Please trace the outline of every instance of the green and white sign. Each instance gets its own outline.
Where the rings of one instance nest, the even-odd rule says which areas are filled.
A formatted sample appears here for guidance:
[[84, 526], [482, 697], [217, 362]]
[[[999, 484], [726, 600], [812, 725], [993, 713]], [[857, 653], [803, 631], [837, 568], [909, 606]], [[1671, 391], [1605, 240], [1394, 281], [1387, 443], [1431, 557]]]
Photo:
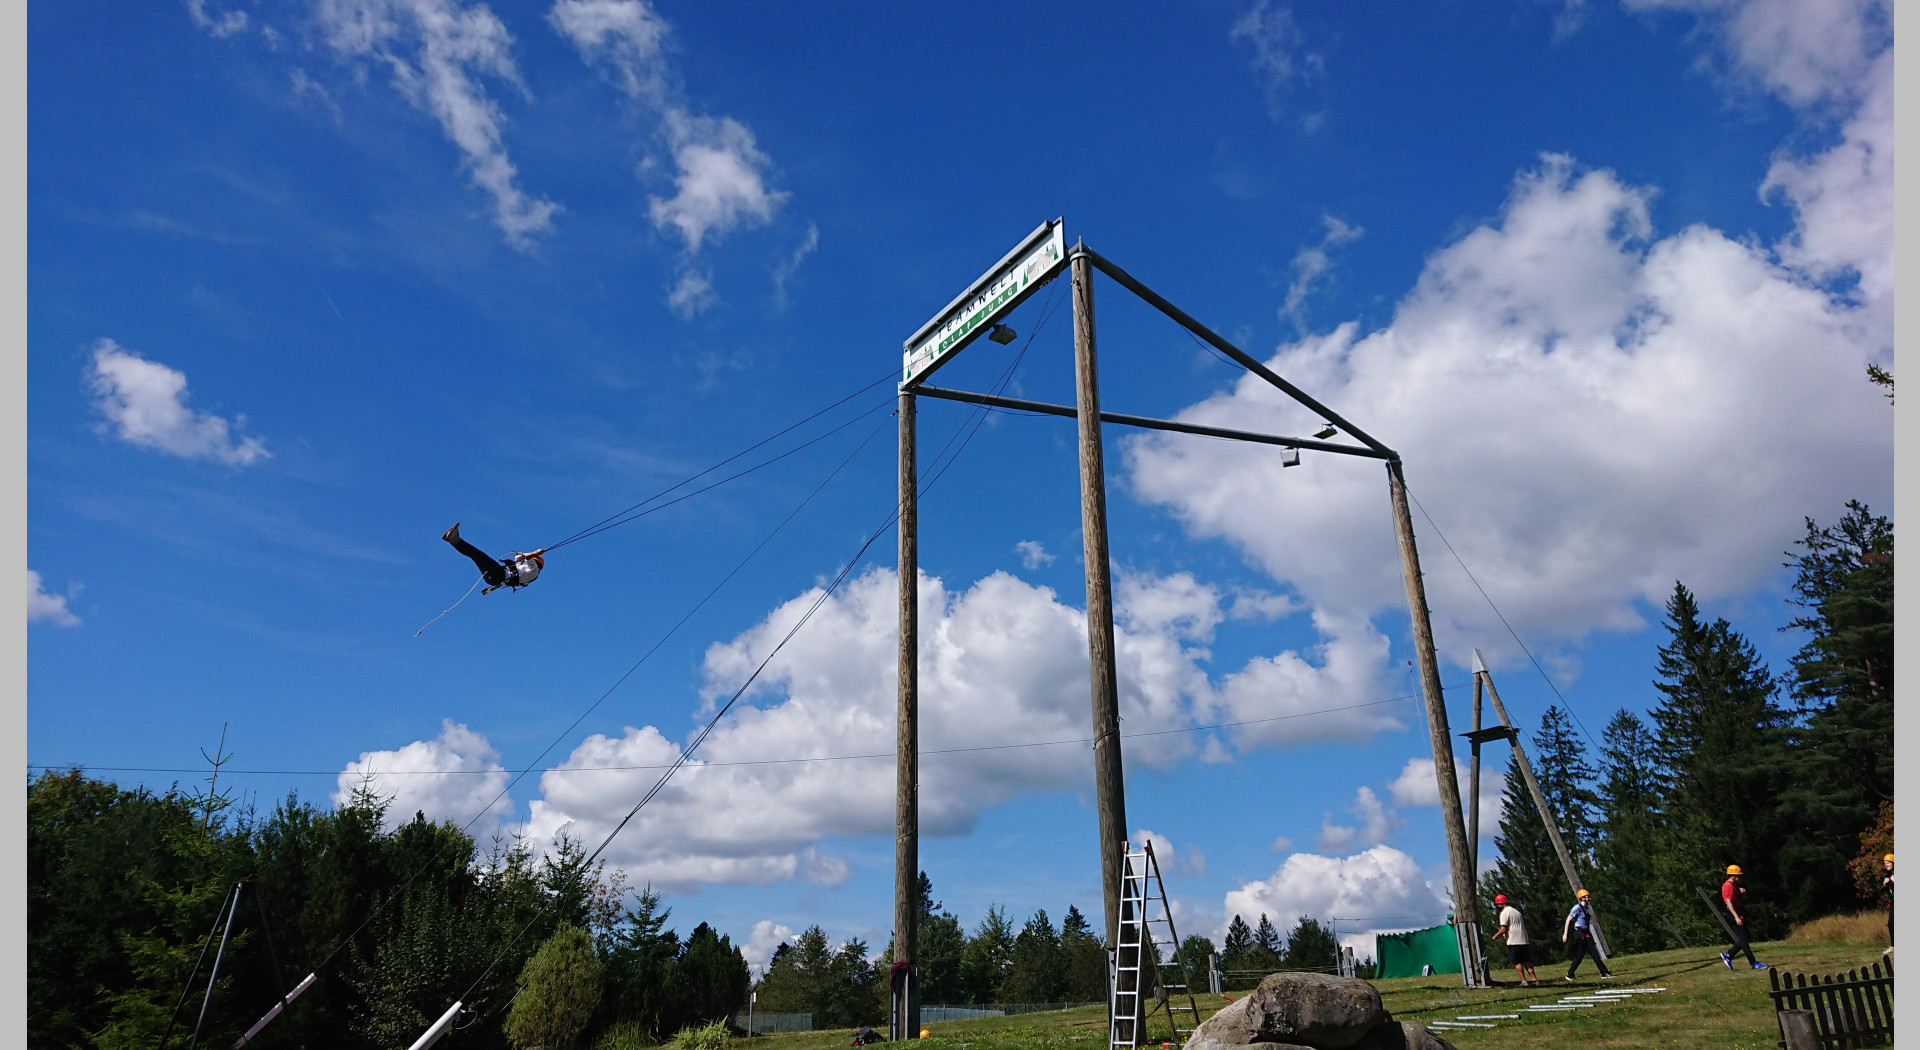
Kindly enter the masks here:
[[1039, 227], [905, 342], [903, 361], [903, 385], [909, 385], [928, 375], [1020, 304], [1028, 295], [1052, 278], [1065, 266], [1064, 221], [1058, 218]]

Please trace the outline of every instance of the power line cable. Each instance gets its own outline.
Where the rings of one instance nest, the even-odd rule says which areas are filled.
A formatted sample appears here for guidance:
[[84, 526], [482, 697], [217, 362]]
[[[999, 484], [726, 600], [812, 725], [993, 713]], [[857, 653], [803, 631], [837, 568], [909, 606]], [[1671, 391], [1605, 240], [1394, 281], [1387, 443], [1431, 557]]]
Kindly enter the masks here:
[[1450, 553], [1520, 647], [1567, 712], [1572, 716], [1581, 733], [1598, 752], [1599, 746], [1584, 725], [1577, 712], [1560, 691], [1537, 659], [1502, 613], [1437, 525], [1409, 489], [1408, 494]]

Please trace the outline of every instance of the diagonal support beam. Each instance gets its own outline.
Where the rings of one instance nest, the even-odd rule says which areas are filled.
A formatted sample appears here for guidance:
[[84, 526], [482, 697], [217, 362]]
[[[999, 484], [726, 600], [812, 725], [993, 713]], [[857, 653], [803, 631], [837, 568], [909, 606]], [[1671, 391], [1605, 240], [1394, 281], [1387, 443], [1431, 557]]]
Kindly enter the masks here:
[[[1279, 436], [1103, 411], [1098, 414], [1102, 422], [1164, 431], [1306, 449], [1378, 459], [1390, 459], [1392, 452], [1383, 453], [1366, 447], [1327, 442], [1314, 439]], [[923, 385], [915, 388], [912, 393], [948, 400], [1070, 418], [1077, 418], [1077, 410], [1070, 406]]]
[[1090, 248], [1076, 246], [1070, 254], [1084, 253], [1095, 267], [1145, 301], [1252, 372], [1369, 447], [1382, 459], [1398, 460], [1398, 454], [1261, 363], [1209, 329]]

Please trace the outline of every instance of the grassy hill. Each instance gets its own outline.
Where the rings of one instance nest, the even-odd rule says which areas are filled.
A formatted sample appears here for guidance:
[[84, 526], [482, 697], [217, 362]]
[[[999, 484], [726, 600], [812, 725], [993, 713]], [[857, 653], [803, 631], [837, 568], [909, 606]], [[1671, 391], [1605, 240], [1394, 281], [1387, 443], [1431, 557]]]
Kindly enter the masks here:
[[[1546, 986], [1523, 988], [1507, 984], [1488, 990], [1463, 990], [1456, 975], [1376, 981], [1395, 1019], [1423, 1021], [1452, 1020], [1462, 1014], [1522, 1013], [1520, 1019], [1499, 1021], [1496, 1028], [1445, 1032], [1444, 1037], [1464, 1050], [1501, 1050], [1526, 1047], [1541, 1050], [1665, 1047], [1771, 1050], [1778, 1041], [1766, 971], [1724, 968], [1714, 948], [1672, 951], [1620, 957], [1610, 963], [1618, 979], [1600, 982], [1589, 961], [1575, 984], [1562, 981], [1565, 962], [1538, 966]], [[917, 1045], [926, 1050], [1095, 1050], [1106, 1045], [1105, 1011], [1089, 1008], [1062, 1012], [931, 1024], [931, 1037]], [[1782, 941], [1754, 946], [1760, 960], [1792, 972], [1839, 973], [1877, 961], [1878, 950], [1855, 943]], [[1631, 1001], [1572, 1012], [1528, 1014], [1520, 1007], [1555, 1002], [1563, 995], [1604, 987], [1666, 987], [1665, 993], [1634, 996]], [[747, 1041], [753, 1050], [840, 1050], [851, 1045], [848, 1031], [764, 1035]], [[1217, 996], [1199, 1005], [1207, 1016], [1226, 1002]], [[1157, 1018], [1152, 1031], [1166, 1039], [1165, 1022]]]

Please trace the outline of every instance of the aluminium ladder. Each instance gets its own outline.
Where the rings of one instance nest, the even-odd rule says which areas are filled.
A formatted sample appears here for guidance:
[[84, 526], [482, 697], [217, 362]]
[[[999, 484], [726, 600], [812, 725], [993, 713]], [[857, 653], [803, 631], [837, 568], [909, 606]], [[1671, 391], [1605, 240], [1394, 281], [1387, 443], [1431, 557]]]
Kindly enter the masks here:
[[[1126, 850], [1121, 875], [1120, 910], [1116, 948], [1111, 963], [1110, 1050], [1135, 1050], [1142, 1045], [1146, 1020], [1164, 1004], [1175, 1044], [1183, 1045], [1200, 1020], [1186, 961], [1179, 953], [1179, 942], [1158, 864], [1149, 841], [1138, 851]], [[1154, 977], [1154, 1005], [1142, 1010], [1143, 978], [1150, 966]], [[1175, 1014], [1181, 1012], [1189, 1014], [1185, 1028]], [[1175, 996], [1184, 997], [1186, 1005], [1176, 1005]]]

